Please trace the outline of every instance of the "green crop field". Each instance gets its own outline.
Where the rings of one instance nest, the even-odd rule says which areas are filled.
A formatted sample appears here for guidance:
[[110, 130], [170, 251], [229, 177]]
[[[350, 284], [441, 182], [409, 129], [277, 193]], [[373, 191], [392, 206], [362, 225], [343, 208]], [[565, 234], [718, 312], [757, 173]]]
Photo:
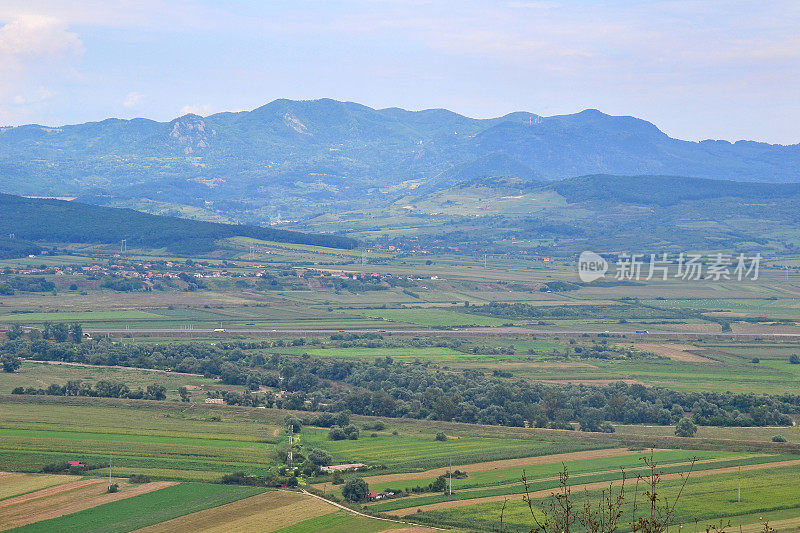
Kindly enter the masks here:
[[363, 431], [360, 440], [331, 441], [327, 439], [327, 430], [308, 428], [303, 430], [300, 440], [304, 445], [323, 448], [331, 453], [336, 461], [349, 462], [362, 462], [375, 465], [385, 465], [388, 471], [413, 471], [445, 465], [450, 460], [457, 464], [576, 451], [591, 448], [590, 444], [554, 436], [550, 437], [534, 436], [527, 438], [502, 438], [458, 436], [443, 442], [436, 441], [434, 432], [424, 435], [393, 435], [387, 432], [376, 433], [376, 437], [371, 437], [369, 431]]
[[223, 474], [238, 470], [263, 471], [271, 465], [277, 428], [273, 421], [259, 420], [243, 412], [225, 413], [224, 417], [205, 407], [192, 407], [171, 402], [105, 401], [106, 407], [79, 403], [63, 406], [56, 403], [28, 403], [24, 413], [19, 412], [19, 402], [0, 402], [0, 470], [38, 471], [47, 464], [69, 460], [82, 460], [88, 465], [96, 465], [99, 474], [107, 466], [110, 454], [114, 456], [115, 471], [121, 475], [140, 473], [163, 479], [195, 479], [218, 480]]
[[[698, 521], [703, 528], [708, 524], [717, 522], [719, 518], [730, 519], [734, 528], [741, 524], [758, 523], [758, 517], [779, 511], [790, 511], [789, 516], [800, 516], [800, 488], [795, 481], [799, 471], [797, 467], [771, 469], [767, 472], [761, 471], [742, 472], [742, 502], [737, 502], [737, 473], [727, 473], [704, 476], [697, 475], [690, 477], [684, 493], [681, 497], [673, 523], [691, 525]], [[489, 530], [499, 524], [502, 501], [483, 503], [425, 512], [428, 516], [426, 521], [439, 519], [453, 525], [474, 523], [483, 530]], [[504, 511], [504, 520], [509, 531], [529, 531], [533, 522], [527, 505], [519, 497], [508, 497], [508, 503]], [[660, 495], [674, 501], [681, 484], [681, 480], [667, 479], [660, 484]], [[630, 499], [624, 510], [624, 515], [631, 516]], [[589, 498], [598, 497], [598, 490], [589, 491]], [[583, 495], [576, 492], [578, 502], [583, 502]], [[538, 510], [538, 501], [533, 504]]]
[[191, 513], [222, 505], [263, 492], [261, 488], [195, 483], [181, 483], [176, 485], [133, 497], [105, 504], [75, 513], [17, 528], [12, 531], [29, 533], [54, 531], [82, 533], [93, 532], [127, 532]]

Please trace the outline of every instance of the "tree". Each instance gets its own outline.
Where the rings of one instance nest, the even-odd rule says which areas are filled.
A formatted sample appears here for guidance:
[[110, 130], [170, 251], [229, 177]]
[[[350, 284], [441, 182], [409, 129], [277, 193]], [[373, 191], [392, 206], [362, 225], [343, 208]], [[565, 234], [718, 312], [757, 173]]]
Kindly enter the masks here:
[[441, 432], [437, 432], [435, 439], [437, 441], [442, 441], [442, 442], [447, 440], [447, 437], [445, 433]]
[[185, 386], [181, 386], [178, 390], [180, 397], [182, 402], [189, 402], [190, 400], [190, 394], [188, 388]]
[[294, 416], [287, 415], [284, 420], [284, 424], [288, 430], [291, 425], [293, 433], [301, 433], [303, 423], [302, 420]]
[[158, 400], [166, 400], [166, 387], [162, 385], [158, 384], [152, 384], [147, 386], [147, 391], [146, 395], [147, 399]]
[[308, 460], [312, 463], [317, 466], [326, 466], [331, 464], [332, 460], [331, 454], [326, 451], [319, 448], [313, 448], [308, 456]]
[[78, 323], [75, 323], [69, 326], [70, 335], [74, 343], [79, 344], [83, 341], [83, 336], [82, 325]]
[[347, 480], [342, 489], [342, 495], [348, 500], [352, 502], [357, 502], [365, 500], [369, 493], [369, 488], [367, 483], [360, 477], [355, 477]]
[[5, 356], [0, 357], [0, 365], [2, 363], [3, 371], [9, 373], [13, 373], [20, 367], [21, 363], [19, 358], [15, 356], [3, 355]]
[[675, 431], [675, 435], [679, 437], [692, 437], [696, 434], [697, 430], [696, 426], [692, 420], [688, 418], [683, 418], [676, 424]]
[[67, 342], [69, 335], [69, 330], [68, 326], [64, 323], [58, 323], [51, 326], [51, 334], [53, 339], [57, 342]]
[[800, 356], [799, 358], [797, 354], [792, 354], [789, 358], [790, 365], [791, 364], [800, 364]]
[[15, 340], [23, 336], [24, 331], [20, 325], [16, 324], [11, 326], [7, 333], [9, 340]]

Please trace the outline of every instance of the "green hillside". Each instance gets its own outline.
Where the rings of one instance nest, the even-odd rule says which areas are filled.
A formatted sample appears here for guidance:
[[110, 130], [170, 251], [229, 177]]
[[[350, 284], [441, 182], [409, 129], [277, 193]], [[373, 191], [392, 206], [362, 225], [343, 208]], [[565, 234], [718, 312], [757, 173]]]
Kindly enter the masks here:
[[165, 247], [184, 253], [203, 252], [213, 248], [215, 240], [230, 237], [241, 236], [271, 241], [350, 249], [356, 246], [357, 242], [350, 238], [329, 234], [313, 234], [263, 227], [215, 223], [152, 215], [128, 209], [116, 209], [60, 200], [27, 198], [0, 193], [0, 234], [5, 236], [0, 242], [0, 255], [17, 256], [35, 252], [36, 246], [31, 242], [43, 242], [118, 243], [125, 238], [129, 247]]

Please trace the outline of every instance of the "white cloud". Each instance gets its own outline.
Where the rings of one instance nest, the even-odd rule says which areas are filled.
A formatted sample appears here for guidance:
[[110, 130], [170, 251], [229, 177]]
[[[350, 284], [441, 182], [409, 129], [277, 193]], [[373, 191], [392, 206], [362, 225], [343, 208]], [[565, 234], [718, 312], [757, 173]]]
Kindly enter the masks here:
[[14, 19], [0, 27], [0, 120], [17, 122], [25, 119], [31, 107], [51, 99], [57, 92], [48, 88], [44, 84], [58, 83], [63, 76], [74, 76], [74, 63], [84, 52], [83, 44], [77, 34], [68, 30], [67, 25], [62, 21], [53, 17], [31, 14], [19, 14]]
[[123, 102], [123, 106], [127, 109], [136, 107], [141, 104], [144, 98], [144, 95], [138, 92], [133, 91], [128, 94]]
[[42, 102], [56, 95], [56, 92], [49, 89], [43, 86], [39, 86], [36, 90], [32, 91], [29, 95], [15, 95], [12, 102], [16, 105], [25, 105]]
[[23, 15], [0, 27], [0, 61], [41, 59], [42, 58], [51, 59], [70, 54], [81, 54], [84, 50], [82, 42], [76, 33], [68, 31], [65, 23], [55, 18], [38, 15]]

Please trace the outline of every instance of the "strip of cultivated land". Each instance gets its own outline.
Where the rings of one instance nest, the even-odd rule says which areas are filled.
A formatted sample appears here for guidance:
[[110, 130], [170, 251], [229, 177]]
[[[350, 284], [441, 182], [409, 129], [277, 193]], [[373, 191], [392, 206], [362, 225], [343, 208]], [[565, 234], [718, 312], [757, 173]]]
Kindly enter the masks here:
[[[778, 521], [785, 521], [782, 527], [776, 527], [777, 532], [794, 531], [800, 515], [800, 486], [796, 481], [800, 471], [797, 461], [742, 467], [741, 477], [742, 495], [741, 503], [737, 501], [738, 477], [737, 467], [697, 472], [691, 475], [677, 506], [673, 525], [685, 524], [693, 528], [697, 520], [698, 530], [704, 530], [708, 524], [731, 521], [731, 530], [738, 530], [739, 525], [748, 525], [741, 530], [761, 531], [767, 519], [774, 528]], [[452, 505], [460, 502], [449, 502], [422, 508], [422, 513], [416, 513], [416, 508], [402, 513], [415, 513], [415, 519], [465, 527], [478, 531], [491, 531], [499, 525], [502, 511], [507, 531], [530, 531], [532, 521], [527, 503], [518, 495], [473, 500], [466, 505]], [[582, 505], [586, 496], [596, 502], [601, 491], [608, 489], [608, 482], [572, 486], [572, 493], [578, 506]], [[678, 474], [665, 474], [658, 489], [660, 495], [674, 501], [683, 482]], [[537, 513], [541, 503], [551, 497], [553, 489], [530, 493]], [[633, 484], [630, 480], [627, 485], [627, 496], [623, 516], [630, 516], [633, 490]], [[505, 510], [501, 510], [507, 499]]]
[[[426, 510], [464, 506], [485, 501], [502, 501], [511, 495], [523, 493], [523, 487], [521, 483], [522, 469], [517, 469], [515, 478], [511, 478], [509, 472], [502, 473], [496, 478], [480, 485], [464, 486], [467, 480], [457, 480], [463, 488], [454, 483], [454, 492], [452, 496], [445, 494], [426, 494], [391, 500], [378, 504], [379, 509], [401, 517], [420, 509]], [[730, 454], [710, 454], [701, 452], [673, 452], [655, 452], [653, 456], [665, 478], [678, 477], [690, 469], [692, 453], [699, 457], [694, 466], [693, 476], [698, 477], [734, 471], [741, 467], [742, 471], [761, 470], [800, 465], [800, 460], [791, 456], [746, 456]], [[573, 465], [566, 463], [570, 473], [571, 482], [575, 488], [582, 490], [596, 487], [607, 486], [609, 482], [621, 480], [623, 467], [628, 478], [646, 474], [646, 469], [641, 461], [619, 461], [615, 468], [608, 464], [593, 466], [577, 463]], [[559, 484], [558, 472], [561, 468], [560, 463], [551, 463], [548, 468], [524, 469], [532, 490], [541, 496], [546, 496]]]
[[122, 484], [120, 491], [115, 493], [108, 493], [108, 481], [101, 479], [85, 479], [77, 481], [70, 481], [44, 489], [5, 499], [0, 502], [0, 526], [4, 529], [14, 528], [75, 513], [87, 509], [154, 491], [173, 485], [173, 482], [156, 482], [139, 485]]

